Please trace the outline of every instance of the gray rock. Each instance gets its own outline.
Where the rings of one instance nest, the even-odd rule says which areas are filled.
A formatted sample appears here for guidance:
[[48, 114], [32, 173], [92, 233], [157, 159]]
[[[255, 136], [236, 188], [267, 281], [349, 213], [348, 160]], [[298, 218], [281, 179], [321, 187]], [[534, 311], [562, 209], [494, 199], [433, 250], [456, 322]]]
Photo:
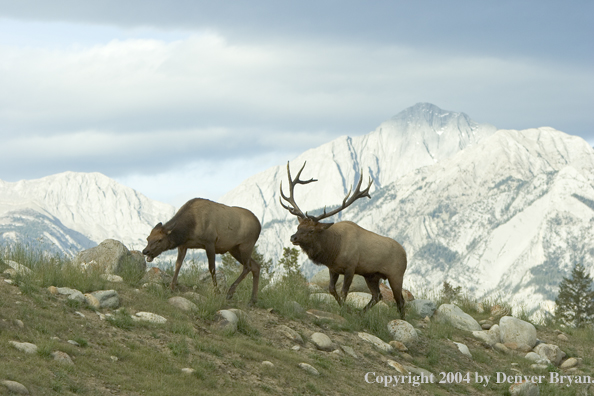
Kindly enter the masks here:
[[31, 269], [14, 261], [8, 260], [4, 262], [10, 267], [15, 270], [17, 274], [26, 275], [30, 274], [32, 273]]
[[74, 365], [74, 363], [69, 355], [63, 352], [59, 351], [55, 351], [51, 353], [51, 355], [54, 359], [56, 361], [59, 363], [69, 365]]
[[30, 394], [27, 388], [23, 385], [15, 381], [5, 380], [4, 380], [0, 383], [3, 385], [11, 392], [17, 394], [24, 395], [28, 395]]
[[418, 299], [416, 300], [410, 301], [407, 305], [415, 311], [416, 311], [419, 316], [423, 318], [428, 316], [429, 318], [433, 315], [437, 308], [434, 302], [428, 300]]
[[303, 339], [299, 333], [285, 325], [279, 325], [278, 327], [277, 325], [277, 330], [283, 335], [290, 340], [298, 343], [302, 345], [304, 344], [304, 343]]
[[472, 354], [470, 352], [468, 347], [464, 344], [456, 342], [453, 342], [457, 347], [460, 352], [465, 355], [471, 358], [472, 358]]
[[564, 361], [560, 366], [561, 369], [569, 369], [577, 366], [579, 363], [578, 359], [571, 357]]
[[433, 318], [437, 323], [447, 323], [458, 329], [472, 332], [473, 331], [481, 331], [482, 329], [476, 320], [471, 316], [462, 311], [460, 308], [453, 304], [442, 304], [435, 312]]
[[192, 311], [198, 309], [197, 305], [185, 298], [180, 296], [175, 296], [168, 299], [168, 303], [181, 310], [186, 311]]
[[101, 291], [97, 291], [90, 294], [95, 297], [99, 302], [101, 308], [108, 308], [113, 309], [118, 308], [120, 304], [120, 300], [117, 291], [113, 290], [105, 290]]
[[472, 333], [474, 337], [481, 341], [488, 346], [493, 347], [497, 343], [501, 343], [499, 325], [493, 325], [489, 330], [477, 331], [473, 331]]
[[406, 345], [409, 345], [413, 343], [418, 339], [418, 335], [414, 327], [409, 323], [403, 320], [396, 319], [388, 323], [387, 327], [390, 334], [393, 340], [401, 342]]
[[513, 342], [519, 345], [524, 344], [532, 348], [536, 345], [537, 338], [536, 337], [536, 329], [531, 323], [509, 316], [505, 316], [500, 319], [499, 327], [500, 329], [501, 339], [504, 344], [507, 343]]
[[18, 350], [25, 353], [29, 354], [33, 354], [37, 353], [38, 348], [35, 344], [24, 342], [9, 341], [9, 343], [15, 347]]
[[311, 338], [312, 343], [315, 345], [317, 349], [329, 352], [333, 350], [334, 350], [334, 345], [331, 340], [328, 336], [322, 333], [318, 332], [312, 334], [310, 338]]
[[78, 253], [73, 262], [84, 267], [91, 265], [95, 266], [107, 273], [112, 274], [120, 274], [127, 268], [131, 267], [136, 270], [142, 271], [146, 271], [146, 262], [143, 255], [139, 252], [135, 253], [131, 252], [119, 241], [111, 239], [107, 239], [97, 246]]
[[359, 338], [360, 338], [372, 344], [373, 345], [377, 348], [385, 352], [392, 353], [393, 351], [393, 347], [385, 342], [379, 338], [373, 335], [367, 333], [361, 332], [358, 333]]
[[190, 368], [182, 368], [181, 371], [183, 374], [190, 375], [194, 373], [195, 371], [194, 369]]
[[272, 368], [273, 366], [274, 368], [274, 364], [272, 362], [268, 361], [262, 361], [261, 364], [263, 366]]
[[233, 311], [229, 310], [218, 310], [217, 313], [219, 317], [218, 325], [222, 330], [227, 331], [233, 332], [237, 331], [237, 325], [239, 320], [237, 316]]
[[551, 364], [550, 360], [545, 357], [542, 356], [537, 353], [533, 352], [530, 352], [525, 355], [525, 358], [537, 364], [544, 365], [546, 365]]
[[504, 344], [500, 343], [496, 343], [493, 347], [496, 351], [503, 353], [509, 353], [510, 351]]
[[70, 288], [64, 287], [59, 287], [61, 288], [57, 288], [57, 292], [62, 295], [67, 295], [68, 297], [67, 298], [71, 300], [77, 301], [83, 303], [86, 301], [84, 296], [83, 293], [78, 290]]
[[319, 375], [319, 373], [317, 369], [316, 369], [312, 366], [306, 363], [299, 363], [299, 367], [309, 373], [313, 375]]
[[166, 323], [167, 319], [159, 315], [153, 313], [147, 312], [137, 312], [136, 314], [131, 316], [133, 320], [138, 321], [146, 321], [151, 323], [162, 324]]
[[565, 354], [557, 345], [549, 344], [539, 344], [534, 348], [534, 352], [545, 358], [547, 358], [550, 362], [556, 366], [558, 366], [560, 362], [565, 355]]
[[320, 310], [315, 309], [311, 309], [307, 311], [306, 312], [306, 313], [321, 321], [326, 321], [338, 323], [345, 323], [346, 319], [336, 314]]
[[354, 358], [356, 359], [360, 358], [358, 356], [352, 347], [348, 346], [341, 345], [340, 347], [345, 353]]

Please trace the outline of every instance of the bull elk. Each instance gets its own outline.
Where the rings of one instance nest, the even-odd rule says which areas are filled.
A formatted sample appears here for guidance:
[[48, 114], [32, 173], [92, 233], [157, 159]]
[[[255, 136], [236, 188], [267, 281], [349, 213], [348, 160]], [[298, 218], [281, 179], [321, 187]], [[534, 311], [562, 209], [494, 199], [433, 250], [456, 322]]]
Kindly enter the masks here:
[[155, 226], [147, 238], [148, 244], [142, 253], [147, 256], [147, 261], [150, 262], [164, 251], [177, 248], [178, 252], [175, 271], [170, 287], [174, 289], [177, 282], [177, 278], [188, 248], [205, 249], [208, 260], [209, 269], [214, 287], [218, 289], [215, 270], [215, 255], [228, 252], [243, 265], [243, 271], [229, 289], [227, 295], [228, 300], [232, 297], [239, 283], [246, 277], [250, 271], [253, 275], [253, 287], [250, 303], [254, 304], [257, 300], [260, 266], [251, 256], [261, 230], [260, 222], [252, 212], [246, 209], [238, 207], [231, 207], [204, 199], [197, 198], [189, 201], [181, 207], [171, 220], [164, 224], [160, 223]]
[[[287, 171], [289, 182], [289, 198], [284, 193], [281, 181], [280, 189], [281, 197], [279, 198], [281, 205], [293, 215], [297, 216], [299, 220], [297, 231], [290, 239], [293, 244], [299, 246], [315, 264], [328, 266], [330, 276], [329, 291], [341, 306], [346, 299], [355, 273], [363, 276], [372, 294], [372, 299], [364, 309], [364, 313], [382, 299], [379, 286], [380, 279], [388, 279], [401, 316], [404, 320], [404, 299], [402, 295], [403, 276], [407, 266], [406, 252], [399, 243], [390, 238], [379, 235], [364, 229], [351, 221], [342, 221], [335, 223], [321, 223], [320, 220], [333, 216], [348, 207], [359, 198], [370, 197], [369, 192], [372, 182], [371, 178], [368, 187], [361, 192], [362, 174], [357, 184], [354, 192], [351, 197], [352, 188], [345, 197], [341, 206], [329, 212], [325, 208], [321, 215], [313, 216], [303, 212], [295, 202], [294, 189], [296, 184], [306, 184], [317, 181], [316, 179], [304, 180], [299, 179], [305, 163], [294, 179], [291, 178], [289, 163], [287, 163]], [[336, 291], [336, 283], [340, 274], [344, 275], [343, 287], [340, 296]]]

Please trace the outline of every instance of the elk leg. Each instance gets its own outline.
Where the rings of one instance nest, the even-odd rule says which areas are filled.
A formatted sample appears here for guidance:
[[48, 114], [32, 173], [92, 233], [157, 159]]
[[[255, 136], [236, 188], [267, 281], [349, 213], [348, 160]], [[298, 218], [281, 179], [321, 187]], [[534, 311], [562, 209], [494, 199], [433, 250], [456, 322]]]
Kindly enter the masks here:
[[403, 281], [402, 277], [390, 276], [388, 278], [398, 309], [400, 313], [401, 319], [404, 320], [405, 318], [405, 312], [404, 307], [405, 303], [404, 298], [402, 295], [402, 281]]
[[342, 305], [342, 301], [340, 297], [336, 291], [336, 284], [339, 277], [338, 273], [334, 272], [329, 269], [329, 292], [336, 300], [341, 307]]
[[178, 254], [176, 262], [176, 266], [173, 278], [170, 286], [171, 290], [174, 290], [175, 286], [177, 283], [177, 278], [187, 251], [187, 248], [183, 247], [179, 246], [181, 247], [178, 247]]
[[216, 257], [214, 246], [208, 246], [205, 248], [206, 252], [209, 266], [209, 272], [210, 272], [214, 288], [215, 293], [218, 294], [219, 290], [216, 278], [215, 255]]
[[355, 275], [354, 270], [346, 270], [344, 274], [343, 285], [341, 296], [344, 302], [346, 302], [348, 293], [353, 280], [354, 276]]
[[252, 275], [253, 277], [253, 282], [252, 295], [250, 301], [250, 305], [255, 305], [257, 301], [257, 297], [258, 289], [260, 274], [260, 264], [255, 260], [251, 258], [250, 257]]
[[372, 297], [369, 303], [364, 307], [363, 312], [366, 312], [374, 306], [378, 302], [383, 298], [380, 291], [379, 284], [381, 278], [378, 274], [371, 276], [365, 276], [365, 280], [370, 291], [371, 291]]

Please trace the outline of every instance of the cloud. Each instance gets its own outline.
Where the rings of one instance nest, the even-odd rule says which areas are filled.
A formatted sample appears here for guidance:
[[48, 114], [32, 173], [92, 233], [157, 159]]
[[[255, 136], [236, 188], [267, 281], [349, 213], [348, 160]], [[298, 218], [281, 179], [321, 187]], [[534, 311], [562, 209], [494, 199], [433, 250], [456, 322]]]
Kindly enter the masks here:
[[110, 176], [138, 180], [151, 174], [166, 175], [154, 179], [165, 180], [177, 169], [217, 168], [222, 162], [253, 169], [246, 165], [263, 155], [284, 160], [341, 135], [358, 135], [366, 133], [397, 112], [417, 102], [432, 102], [443, 108], [466, 112], [480, 122], [488, 122], [503, 128], [521, 128], [548, 125], [564, 130], [562, 125], [591, 125], [588, 108], [592, 101], [594, 72], [562, 61], [543, 63], [524, 57], [502, 57], [432, 51], [397, 44], [275, 39], [256, 41], [230, 39], [215, 30], [169, 40], [138, 38], [116, 39], [90, 45], [79, 44], [59, 47], [0, 45], [0, 136], [3, 154], [0, 159], [0, 178], [7, 180], [36, 177], [66, 170], [102, 172]]

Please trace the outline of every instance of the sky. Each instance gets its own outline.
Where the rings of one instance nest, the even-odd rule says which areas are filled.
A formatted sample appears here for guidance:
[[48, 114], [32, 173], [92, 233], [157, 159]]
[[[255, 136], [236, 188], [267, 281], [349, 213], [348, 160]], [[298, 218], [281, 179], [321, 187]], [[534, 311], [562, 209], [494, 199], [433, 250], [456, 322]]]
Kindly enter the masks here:
[[505, 130], [549, 126], [594, 143], [594, 1], [414, 1], [242, 1], [138, 0], [116, 1], [42, 0], [0, 1], [0, 180], [9, 181], [38, 178], [65, 171], [100, 172], [150, 197], [177, 206], [196, 196], [216, 200], [248, 177], [342, 135], [359, 136], [374, 130], [380, 123], [418, 102], [430, 102], [443, 109], [465, 113], [479, 123], [488, 123]]

